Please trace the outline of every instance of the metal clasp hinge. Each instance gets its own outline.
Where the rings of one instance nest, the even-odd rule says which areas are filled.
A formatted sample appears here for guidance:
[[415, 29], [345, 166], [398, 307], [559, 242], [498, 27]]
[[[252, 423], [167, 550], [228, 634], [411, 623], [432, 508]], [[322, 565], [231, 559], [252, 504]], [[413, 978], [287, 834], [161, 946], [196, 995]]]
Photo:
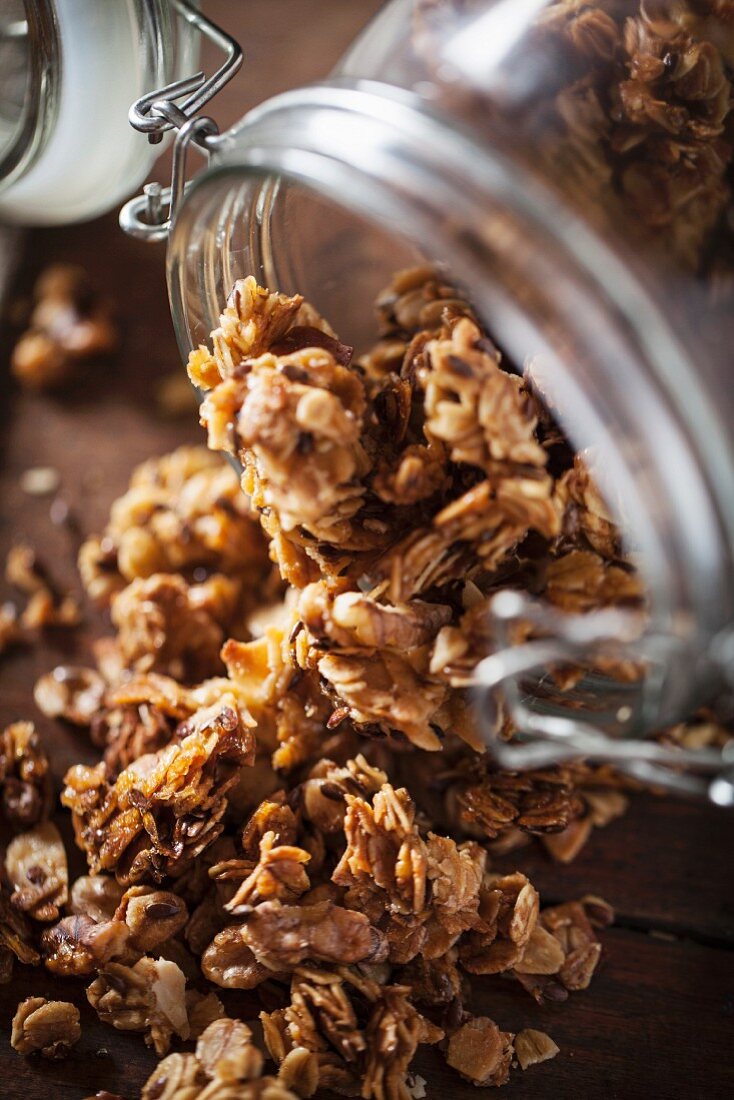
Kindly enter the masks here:
[[225, 52], [225, 61], [210, 77], [200, 72], [143, 95], [130, 107], [129, 122], [135, 129], [148, 135], [149, 144], [158, 144], [164, 133], [172, 129], [177, 130], [174, 146], [171, 185], [163, 189], [159, 183], [146, 184], [142, 193], [126, 203], [120, 211], [119, 224], [128, 235], [148, 241], [161, 241], [167, 238], [174, 221], [186, 184], [186, 157], [189, 146], [193, 144], [208, 158], [217, 142], [219, 129], [214, 119], [197, 114], [232, 78], [241, 66], [243, 59], [242, 49], [237, 41], [202, 14], [186, 0], [170, 0], [173, 9], [202, 35]]

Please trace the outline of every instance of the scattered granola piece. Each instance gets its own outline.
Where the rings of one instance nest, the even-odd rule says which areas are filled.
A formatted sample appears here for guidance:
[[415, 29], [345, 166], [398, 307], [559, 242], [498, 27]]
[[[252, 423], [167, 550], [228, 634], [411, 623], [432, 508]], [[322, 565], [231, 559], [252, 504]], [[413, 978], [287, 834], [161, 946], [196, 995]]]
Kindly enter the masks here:
[[60, 592], [50, 575], [38, 558], [33, 548], [26, 544], [18, 544], [10, 548], [6, 561], [5, 574], [7, 582], [29, 597], [27, 603], [21, 614], [20, 623], [25, 630], [33, 632], [49, 627], [69, 627], [79, 625], [81, 612], [74, 596]]
[[60, 717], [76, 725], [89, 726], [95, 716], [101, 709], [106, 686], [104, 679], [92, 669], [73, 666], [57, 666], [54, 670], [41, 676], [34, 686], [34, 701], [44, 715], [51, 718]]
[[508, 1080], [513, 1051], [513, 1034], [500, 1030], [495, 1022], [486, 1017], [474, 1017], [461, 1026], [448, 1040], [447, 1063], [458, 1071], [463, 1078], [478, 1086], [501, 1086]]
[[6, 727], [0, 736], [0, 791], [3, 816], [14, 831], [20, 831], [34, 826], [48, 815], [51, 799], [51, 782], [48, 758], [32, 723], [20, 721]]
[[[379, 984], [346, 967], [331, 971], [310, 967], [297, 970], [292, 977], [290, 1004], [284, 1009], [261, 1013], [265, 1042], [272, 1058], [281, 1066], [293, 1048], [302, 1048], [317, 1054], [319, 1071], [318, 1087], [349, 1090], [361, 1087], [361, 1094], [367, 1100], [404, 1095], [409, 1067], [418, 1045], [440, 1041], [444, 1033], [418, 1013], [409, 1000], [407, 987]], [[366, 1005], [366, 1022], [361, 1024], [354, 1005]]]
[[21, 385], [35, 391], [58, 389], [73, 377], [78, 363], [108, 355], [117, 348], [118, 334], [112, 320], [109, 304], [96, 296], [84, 271], [75, 265], [57, 264], [47, 269], [37, 280], [34, 290], [35, 303], [28, 330], [15, 345], [11, 357], [11, 369]]
[[241, 585], [241, 611], [245, 616], [250, 602], [259, 597], [270, 570], [265, 542], [235, 473], [229, 465], [203, 447], [181, 447], [171, 453], [142, 463], [133, 471], [128, 491], [114, 503], [104, 536], [91, 538], [80, 548], [79, 565], [83, 583], [91, 598], [107, 606], [113, 595], [137, 578], [144, 579], [156, 574], [179, 574], [190, 582], [200, 582], [216, 572]]
[[112, 961], [100, 969], [97, 976], [87, 989], [87, 998], [102, 1020], [118, 1029], [144, 1032], [146, 1043], [153, 1046], [159, 1057], [168, 1051], [173, 1034], [186, 1040], [190, 1032], [185, 1000], [185, 976], [176, 964], [165, 959], [154, 960], [145, 956], [131, 967]]
[[211, 576], [202, 584], [188, 585], [182, 577], [174, 574], [154, 574], [145, 578], [137, 578], [114, 597], [111, 606], [111, 618], [117, 633], [116, 643], [124, 667], [145, 673], [155, 671], [185, 682], [196, 682], [223, 670], [220, 654], [227, 626], [232, 624], [240, 593], [239, 585], [220, 575]]
[[14, 892], [11, 896], [11, 904], [35, 920], [47, 922], [58, 920], [59, 909], [66, 904], [68, 897], [68, 874], [66, 854], [61, 837], [55, 825], [47, 820], [13, 838], [7, 848], [5, 858], [5, 872]]
[[81, 1036], [78, 1009], [70, 1003], [62, 1001], [49, 1001], [41, 997], [31, 997], [19, 1004], [12, 1022], [11, 1044], [18, 1053], [26, 1055], [39, 1051], [44, 1058], [59, 1059], [67, 1056], [72, 1046], [76, 1044]]
[[521, 1068], [523, 1071], [532, 1065], [552, 1059], [560, 1052], [559, 1047], [546, 1033], [532, 1029], [524, 1029], [515, 1036], [514, 1045], [514, 1050]]

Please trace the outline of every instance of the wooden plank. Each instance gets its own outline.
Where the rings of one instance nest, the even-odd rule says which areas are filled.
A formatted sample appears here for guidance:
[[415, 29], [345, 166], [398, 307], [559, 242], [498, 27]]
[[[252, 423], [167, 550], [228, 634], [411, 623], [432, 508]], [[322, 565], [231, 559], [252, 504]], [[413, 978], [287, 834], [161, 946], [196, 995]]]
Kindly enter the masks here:
[[619, 921], [633, 927], [645, 926], [695, 938], [705, 942], [734, 944], [734, 877], [731, 873], [731, 853], [734, 848], [734, 813], [696, 802], [642, 795], [633, 797], [628, 813], [605, 829], [595, 831], [575, 862], [565, 867], [551, 861], [538, 844], [497, 861], [502, 867], [521, 866], [548, 902], [589, 893], [603, 895], [616, 909]]

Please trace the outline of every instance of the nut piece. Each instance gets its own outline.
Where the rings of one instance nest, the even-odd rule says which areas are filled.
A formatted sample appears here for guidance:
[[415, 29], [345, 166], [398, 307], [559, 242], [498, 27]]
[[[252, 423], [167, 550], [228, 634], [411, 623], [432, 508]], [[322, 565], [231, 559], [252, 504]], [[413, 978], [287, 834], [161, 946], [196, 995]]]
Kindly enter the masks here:
[[499, 1086], [507, 1082], [512, 1055], [512, 1043], [514, 1036], [510, 1033], [502, 1032], [492, 1020], [486, 1017], [476, 1017], [471, 1019], [454, 1033], [449, 1040], [447, 1054], [447, 1063], [459, 1072], [461, 1076], [477, 1085], [486, 1086], [490, 1085]]
[[273, 976], [273, 970], [258, 962], [252, 950], [245, 941], [240, 926], [225, 929], [217, 934], [203, 953], [201, 959], [201, 967], [205, 976], [217, 985], [224, 988], [252, 989]]
[[12, 1022], [11, 1045], [19, 1053], [25, 1055], [38, 1051], [45, 1057], [51, 1059], [63, 1058], [67, 1056], [71, 1047], [78, 1042], [81, 1035], [78, 1009], [70, 1003], [61, 1001], [49, 1001], [41, 997], [31, 997], [19, 1004]]
[[8, 879], [15, 891], [11, 898], [11, 903], [34, 919], [41, 921], [53, 921], [58, 919], [60, 907], [66, 904], [68, 896], [68, 873], [65, 849], [56, 825], [50, 822], [45, 822], [15, 837], [8, 846], [5, 859], [5, 868]]
[[275, 970], [288, 969], [297, 966], [307, 958], [321, 961], [348, 964], [366, 960], [381, 961], [386, 957], [386, 944], [380, 932], [372, 926], [365, 914], [333, 904], [329, 899], [310, 905], [285, 905], [276, 901], [263, 902], [255, 908], [242, 927], [243, 941], [251, 948], [258, 962]]
[[61, 717], [74, 724], [87, 727], [101, 708], [106, 685], [102, 677], [92, 669], [70, 666], [58, 666], [52, 671], [41, 676], [34, 686], [34, 701], [44, 715], [51, 718]]
[[82, 876], [76, 880], [71, 887], [69, 909], [74, 914], [87, 916], [96, 923], [111, 921], [123, 895], [123, 887], [110, 875], [96, 875], [94, 876]]
[[96, 923], [87, 915], [71, 915], [63, 918], [59, 923], [44, 931], [41, 937], [41, 948], [45, 966], [49, 971], [64, 977], [89, 976], [112, 959], [122, 957], [128, 949], [129, 930], [123, 922], [110, 920]]
[[115, 919], [125, 922], [130, 932], [130, 943], [138, 951], [149, 953], [175, 936], [186, 925], [188, 918], [188, 910], [183, 900], [175, 894], [169, 891], [156, 890], [146, 886], [134, 886], [126, 890], [115, 913]]
[[554, 1058], [559, 1052], [559, 1046], [544, 1032], [532, 1029], [526, 1029], [519, 1032], [515, 1037], [514, 1046], [516, 1056], [522, 1070], [526, 1069], [530, 1066]]

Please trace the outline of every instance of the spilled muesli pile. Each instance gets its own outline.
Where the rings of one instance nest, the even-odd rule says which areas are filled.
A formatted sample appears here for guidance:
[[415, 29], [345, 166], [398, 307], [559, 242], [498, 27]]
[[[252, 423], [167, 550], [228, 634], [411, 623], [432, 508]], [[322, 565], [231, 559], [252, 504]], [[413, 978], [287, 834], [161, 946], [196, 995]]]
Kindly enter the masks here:
[[[561, 863], [574, 858], [595, 826], [604, 826], [626, 809], [621, 782], [609, 769], [581, 763], [521, 774], [498, 771], [487, 757], [469, 699], [473, 668], [490, 646], [487, 601], [500, 586], [521, 585], [565, 610], [642, 602], [641, 582], [621, 556], [621, 540], [581, 457], [573, 453], [527, 383], [508, 370], [465, 299], [436, 270], [426, 267], [400, 273], [378, 302], [380, 341], [360, 359], [301, 298], [267, 292], [249, 278], [236, 284], [211, 344], [191, 354], [189, 373], [206, 395], [202, 408], [211, 447], [236, 453], [244, 469], [244, 494], [232, 466], [203, 448], [183, 448], [137, 467], [104, 532], [82, 546], [79, 568], [89, 597], [109, 609], [114, 635], [97, 643], [97, 668], [59, 667], [38, 680], [34, 699], [43, 713], [88, 729], [100, 763], [70, 768], [61, 795], [90, 872], [70, 884], [64, 845], [52, 821], [48, 760], [30, 722], [16, 722], [0, 738], [2, 811], [15, 836], [7, 849], [0, 905], [0, 962], [7, 981], [15, 959], [84, 983], [89, 1003], [111, 1027], [140, 1032], [162, 1059], [142, 1093], [144, 1100], [310, 1096], [328, 1090], [382, 1100], [423, 1095], [410, 1064], [420, 1043], [436, 1044], [454, 1070], [476, 1085], [492, 1085], [559, 1052], [550, 1036], [530, 1028], [515, 1035], [471, 1010], [471, 982], [512, 979], [540, 1004], [588, 988], [602, 952], [598, 932], [613, 919], [609, 904], [593, 896], [545, 908], [524, 873], [495, 871], [492, 860], [538, 838]], [[19, 1053], [61, 1057], [80, 1039], [79, 1014], [72, 1004], [33, 996], [19, 1005], [11, 1039]], [[228, 1018], [218, 990], [249, 990], [260, 999], [260, 1044], [245, 1020]], [[510, 737], [512, 723], [499, 709], [496, 721]]]

